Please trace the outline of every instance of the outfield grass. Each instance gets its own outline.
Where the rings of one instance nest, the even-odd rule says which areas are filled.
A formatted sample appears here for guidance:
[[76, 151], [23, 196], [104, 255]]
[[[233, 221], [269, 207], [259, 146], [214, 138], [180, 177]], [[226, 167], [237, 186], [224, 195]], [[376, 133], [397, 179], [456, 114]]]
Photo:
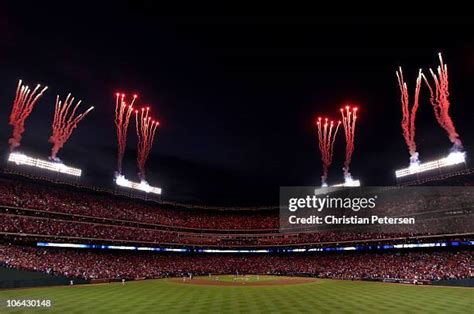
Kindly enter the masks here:
[[204, 279], [216, 282], [216, 278], [218, 281], [227, 282], [247, 282], [251, 283], [256, 282], [265, 282], [273, 280], [281, 279], [283, 277], [279, 276], [272, 276], [266, 275], [262, 276], [258, 275], [247, 275], [241, 276], [243, 275], [237, 276], [232, 275], [220, 276], [216, 275], [211, 277], [207, 276], [199, 276], [195, 278], [200, 279]]
[[13, 311], [5, 308], [5, 299], [11, 298], [48, 299], [53, 300], [53, 308], [49, 310], [23, 310], [23, 312], [66, 313], [235, 313], [294, 313], [298, 312], [353, 313], [474, 313], [474, 288], [427, 287], [367, 282], [326, 280], [303, 284], [279, 286], [205, 286], [189, 285], [164, 279], [129, 282], [123, 287], [120, 283], [108, 284], [8, 290], [0, 291], [1, 308], [0, 313], [17, 313], [22, 311]]

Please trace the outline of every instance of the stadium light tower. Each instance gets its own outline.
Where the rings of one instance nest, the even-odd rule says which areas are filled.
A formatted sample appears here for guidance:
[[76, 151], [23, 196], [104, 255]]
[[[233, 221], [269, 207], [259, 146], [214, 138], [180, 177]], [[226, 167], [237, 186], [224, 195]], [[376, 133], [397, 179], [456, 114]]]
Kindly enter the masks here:
[[66, 174], [78, 177], [80, 177], [83, 171], [80, 169], [67, 166], [59, 161], [49, 161], [30, 157], [24, 154], [20, 153], [13, 152], [8, 156], [8, 161], [17, 165], [22, 165], [44, 169], [50, 171]]
[[395, 171], [395, 175], [397, 179], [407, 176], [424, 172], [441, 168], [448, 167], [459, 164], [465, 163], [465, 152], [454, 151], [450, 153], [447, 157], [437, 160], [419, 164], [412, 164], [410, 167], [398, 170]]
[[351, 178], [346, 178], [345, 182], [343, 183], [332, 185], [330, 186], [333, 187], [359, 187], [361, 184], [359, 180], [355, 180]]
[[116, 177], [115, 181], [118, 186], [126, 187], [129, 188], [142, 191], [147, 193], [151, 193], [159, 195], [161, 195], [162, 191], [162, 189], [157, 187], [150, 186], [146, 181], [142, 181], [139, 183], [127, 180], [123, 175]]

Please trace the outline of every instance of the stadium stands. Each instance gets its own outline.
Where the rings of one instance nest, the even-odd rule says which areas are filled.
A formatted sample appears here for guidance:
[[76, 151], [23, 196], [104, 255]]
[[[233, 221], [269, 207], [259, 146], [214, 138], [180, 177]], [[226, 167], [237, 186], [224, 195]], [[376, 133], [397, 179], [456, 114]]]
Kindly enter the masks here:
[[312, 275], [325, 278], [350, 279], [384, 279], [431, 280], [470, 278], [470, 263], [474, 257], [474, 251], [462, 251], [391, 253], [378, 254], [370, 253], [329, 254], [279, 255], [205, 255], [137, 253], [117, 253], [64, 249], [46, 249], [5, 245], [0, 247], [0, 260], [5, 266], [28, 270], [35, 270], [72, 277], [89, 279], [108, 278], [155, 278], [184, 275], [190, 273], [197, 275], [218, 274], [259, 274]]
[[152, 243], [156, 245], [165, 244], [199, 245], [216, 246], [265, 246], [324, 243], [357, 240], [355, 241], [393, 238], [398, 237], [408, 237], [408, 234], [353, 233], [346, 232], [324, 232], [284, 233], [280, 234], [274, 233], [260, 233], [254, 234], [250, 233], [240, 234], [189, 232], [181, 232], [140, 227], [122, 226], [104, 223], [92, 223], [84, 221], [65, 220], [0, 213], [0, 232], [21, 235], [25, 237], [41, 236], [42, 238], [57, 239], [70, 239], [90, 241], [106, 241], [142, 243], [148, 244]]
[[0, 204], [8, 206], [21, 207], [89, 216], [107, 218], [120, 219], [145, 223], [201, 229], [278, 229], [278, 212], [265, 213], [255, 212], [248, 213], [244, 212], [192, 211], [184, 209], [172, 210], [166, 209], [153, 203], [139, 202], [127, 199], [122, 199], [104, 194], [94, 194], [76, 190], [63, 188], [57, 186], [53, 187], [32, 182], [5, 180], [0, 180]]
[[[86, 279], [125, 278], [179, 276], [190, 272], [194, 274], [217, 274], [240, 273], [306, 275], [331, 278], [381, 280], [387, 279], [414, 280], [439, 280], [469, 278], [474, 252], [464, 249], [427, 250], [326, 253], [288, 253], [288, 248], [321, 247], [329, 243], [333, 246], [368, 243], [372, 244], [419, 243], [436, 240], [472, 240], [472, 234], [444, 234], [434, 235], [423, 230], [423, 224], [419, 224], [420, 232], [355, 232], [336, 230], [279, 232], [279, 219], [278, 210], [240, 210], [194, 209], [157, 202], [138, 201], [103, 193], [97, 193], [70, 187], [37, 183], [33, 181], [2, 178], [0, 182], [0, 265], [27, 270], [34, 270], [69, 277]], [[195, 249], [182, 254], [44, 248], [34, 247], [37, 241], [73, 243], [120, 244], [198, 248], [267, 248], [274, 253], [264, 254], [224, 254], [200, 253]], [[387, 203], [387, 211], [398, 210], [399, 206], [404, 206], [405, 212], [422, 211], [444, 207], [450, 200], [440, 195], [435, 201], [423, 202], [416, 196], [401, 203], [397, 201]], [[450, 204], [457, 214], [443, 219], [443, 225], [455, 224], [462, 225], [464, 212], [472, 209]], [[277, 255], [272, 249], [281, 249]]]
[[[78, 241], [96, 243], [114, 242], [158, 245], [163, 244], [197, 246], [240, 247], [306, 245], [338, 242], [395, 239], [407, 241], [410, 237], [429, 235], [432, 228], [430, 220], [426, 225], [428, 231], [423, 230], [424, 225], [419, 223], [417, 233], [411, 231], [394, 233], [375, 231], [356, 232], [344, 230], [329, 230], [317, 232], [304, 231], [278, 232], [279, 219], [277, 210], [260, 211], [256, 210], [228, 211], [193, 209], [184, 209], [154, 202], [134, 201], [103, 193], [99, 194], [76, 189], [24, 181], [0, 179], [0, 231], [5, 237], [28, 240]], [[404, 212], [421, 211], [430, 206], [442, 207], [452, 199], [440, 196], [434, 201], [426, 202], [416, 197], [403, 203]], [[443, 218], [445, 222], [438, 227], [449, 229], [450, 224], [462, 225], [467, 222], [458, 216]], [[400, 204], [396, 201], [387, 203], [388, 210], [396, 210]], [[435, 234], [444, 234], [441, 230]]]

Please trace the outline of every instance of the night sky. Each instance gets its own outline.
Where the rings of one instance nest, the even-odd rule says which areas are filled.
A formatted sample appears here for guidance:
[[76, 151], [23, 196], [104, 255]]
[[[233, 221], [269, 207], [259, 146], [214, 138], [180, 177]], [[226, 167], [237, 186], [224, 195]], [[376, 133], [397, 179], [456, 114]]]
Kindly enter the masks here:
[[[116, 165], [116, 144], [114, 120], [115, 92], [139, 93], [139, 104], [149, 104], [162, 124], [146, 167], [149, 184], [164, 188], [163, 199], [211, 204], [277, 204], [279, 187], [289, 185], [320, 185], [321, 165], [314, 121], [319, 114], [339, 118], [339, 108], [347, 103], [359, 105], [360, 110], [351, 173], [366, 185], [395, 185], [394, 170], [408, 165], [408, 152], [400, 129], [401, 109], [395, 71], [401, 64], [412, 94], [418, 68], [437, 67], [437, 52], [442, 51], [449, 70], [453, 119], [469, 154], [474, 146], [473, 134], [474, 38], [472, 18], [326, 17], [165, 17], [149, 2], [142, 5], [117, 5], [114, 9], [102, 8], [45, 7], [37, 10], [9, 7], [0, 9], [0, 139], [2, 155], [6, 156], [11, 129], [8, 120], [17, 82], [20, 78], [33, 86], [39, 83], [50, 86], [45, 95], [37, 104], [27, 122], [20, 151], [45, 158], [48, 154], [55, 95], [65, 96], [69, 92], [83, 100], [84, 106], [94, 105], [96, 109], [81, 123], [58, 155], [65, 163], [83, 168], [85, 183], [110, 186]], [[447, 136], [436, 122], [425, 85], [423, 86], [417, 118], [417, 142], [422, 162], [446, 156], [451, 146]], [[128, 178], [137, 180], [136, 155], [136, 136], [132, 122], [129, 132], [124, 171]], [[345, 142], [341, 131], [336, 141], [335, 156], [329, 175], [329, 183], [341, 183]]]

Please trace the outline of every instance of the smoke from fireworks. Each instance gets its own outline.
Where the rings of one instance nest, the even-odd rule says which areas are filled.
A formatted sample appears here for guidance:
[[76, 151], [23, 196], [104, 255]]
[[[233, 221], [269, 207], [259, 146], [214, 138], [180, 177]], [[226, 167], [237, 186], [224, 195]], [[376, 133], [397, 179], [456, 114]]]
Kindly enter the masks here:
[[356, 107], [350, 108], [349, 106], [346, 106], [344, 111], [344, 107], [340, 109], [342, 117], [342, 123], [344, 128], [346, 143], [346, 148], [344, 165], [343, 169], [345, 181], [352, 179], [351, 175], [349, 171], [349, 167], [351, 162], [352, 156], [354, 150], [355, 128], [357, 117], [357, 112], [358, 108]]
[[131, 114], [133, 111], [133, 105], [138, 95], [134, 95], [132, 101], [128, 105], [125, 99], [125, 94], [116, 93], [115, 123], [116, 127], [118, 144], [117, 167], [117, 176], [120, 176], [122, 173], [122, 163], [125, 151], [128, 127]]
[[58, 152], [63, 146], [67, 141], [78, 124], [94, 107], [91, 107], [84, 112], [75, 116], [76, 111], [82, 101], [78, 101], [76, 105], [73, 108], [72, 112], [70, 112], [71, 107], [74, 102], [74, 97], [71, 98], [71, 94], [68, 94], [64, 102], [60, 101], [58, 95], [56, 99], [55, 112], [52, 127], [52, 134], [48, 141], [54, 144], [53, 145], [50, 158], [53, 160], [58, 161], [57, 154]]
[[321, 159], [323, 163], [323, 173], [321, 177], [321, 182], [322, 186], [327, 186], [326, 182], [329, 168], [332, 162], [333, 156], [333, 152], [334, 144], [337, 132], [341, 123], [339, 120], [337, 124], [334, 128], [334, 121], [328, 122], [327, 118], [324, 119], [324, 123], [322, 123], [322, 119], [318, 118], [317, 123], [318, 133], [319, 147], [321, 154]]
[[409, 94], [406, 82], [404, 80], [402, 69], [400, 66], [399, 69], [396, 73], [401, 93], [401, 99], [402, 111], [403, 115], [401, 123], [404, 138], [409, 150], [410, 158], [410, 165], [415, 165], [419, 164], [418, 153], [416, 150], [415, 133], [415, 123], [416, 113], [419, 106], [419, 95], [421, 86], [422, 72], [420, 68], [416, 82], [415, 92], [413, 100], [413, 105], [410, 110]]
[[449, 114], [449, 109], [450, 105], [449, 98], [448, 72], [447, 65], [443, 63], [442, 55], [439, 53], [440, 66], [437, 69], [437, 75], [431, 68], [430, 71], [434, 82], [435, 88], [433, 89], [425, 75], [422, 75], [429, 89], [431, 95], [430, 100], [432, 104], [436, 118], [441, 127], [447, 132], [450, 140], [453, 144], [453, 151], [462, 151], [463, 147], [462, 143], [456, 130], [453, 122]]
[[10, 152], [12, 152], [16, 147], [20, 146], [22, 135], [25, 129], [24, 126], [25, 121], [30, 114], [35, 104], [42, 95], [47, 89], [47, 86], [40, 90], [41, 86], [39, 83], [32, 92], [29, 87], [25, 85], [22, 85], [22, 80], [19, 80], [14, 101], [12, 110], [10, 115], [9, 124], [12, 125], [13, 129], [12, 137], [8, 140], [10, 147]]
[[145, 108], [142, 108], [140, 112], [137, 110], [135, 111], [136, 125], [136, 130], [138, 138], [138, 144], [137, 161], [139, 172], [139, 176], [140, 180], [146, 182], [145, 169], [145, 164], [147, 160], [149, 154], [152, 147], [155, 135], [159, 122], [152, 119], [149, 115], [149, 107]]

